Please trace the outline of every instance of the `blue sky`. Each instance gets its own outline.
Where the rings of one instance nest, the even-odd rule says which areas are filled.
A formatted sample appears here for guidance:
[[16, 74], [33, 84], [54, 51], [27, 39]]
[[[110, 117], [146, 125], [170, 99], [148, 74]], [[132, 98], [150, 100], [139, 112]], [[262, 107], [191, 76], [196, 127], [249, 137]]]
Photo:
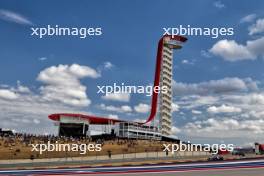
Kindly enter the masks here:
[[[264, 2], [256, 0], [232, 1], [179, 1], [167, 0], [125, 1], [117, 0], [109, 1], [105, 0], [93, 1], [24, 1], [2, 0], [0, 4], [0, 106], [1, 112], [0, 119], [4, 121], [1, 126], [19, 131], [27, 131], [55, 133], [56, 129], [47, 118], [48, 113], [63, 111], [91, 113], [101, 115], [109, 115], [128, 120], [143, 119], [148, 116], [147, 106], [150, 101], [149, 97], [134, 94], [129, 96], [128, 101], [116, 101], [102, 98], [97, 92], [97, 85], [111, 85], [115, 82], [130, 85], [150, 85], [153, 80], [157, 43], [163, 32], [163, 27], [174, 27], [190, 25], [194, 27], [209, 28], [219, 27], [234, 28], [234, 36], [220, 36], [214, 39], [209, 36], [187, 36], [188, 40], [183, 49], [174, 54], [174, 103], [176, 107], [173, 116], [175, 135], [185, 140], [210, 142], [231, 141], [238, 144], [245, 144], [257, 141], [264, 142], [263, 135], [264, 113], [261, 109], [264, 105], [263, 80], [263, 60]], [[58, 25], [64, 27], [101, 27], [103, 32], [102, 36], [90, 37], [83, 39], [71, 36], [56, 36], [40, 39], [31, 35], [30, 27], [42, 27], [48, 25]], [[48, 75], [59, 79], [67, 74], [67, 80], [76, 83], [65, 89], [66, 93], [61, 92], [58, 99], [49, 96], [65, 85], [53, 85], [51, 78], [47, 80], [41, 78], [41, 74], [48, 74], [52, 65], [56, 71], [56, 75]], [[68, 75], [72, 64], [78, 65], [78, 69], [91, 69], [99, 75], [95, 78], [92, 71], [80, 78]], [[66, 94], [74, 88], [82, 95], [75, 96]], [[229, 136], [224, 133], [229, 130], [233, 135]], [[68, 102], [61, 101], [66, 95]], [[65, 65], [59, 71], [59, 65]], [[35, 126], [30, 125], [33, 119]], [[186, 127], [191, 130], [185, 132]], [[239, 138], [246, 135], [246, 139]], [[202, 135], [197, 137], [194, 133]], [[237, 99], [242, 100], [238, 104]], [[36, 130], [41, 126], [42, 130]]]

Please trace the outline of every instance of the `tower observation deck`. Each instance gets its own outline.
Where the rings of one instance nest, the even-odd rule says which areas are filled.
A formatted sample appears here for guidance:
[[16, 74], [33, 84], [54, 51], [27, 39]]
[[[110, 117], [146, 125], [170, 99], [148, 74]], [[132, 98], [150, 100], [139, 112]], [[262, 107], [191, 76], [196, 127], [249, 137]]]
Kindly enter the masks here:
[[157, 54], [155, 75], [154, 86], [160, 86], [160, 87], [164, 86], [168, 87], [166, 93], [160, 92], [159, 95], [153, 91], [152, 97], [152, 101], [151, 112], [149, 117], [145, 123], [147, 123], [153, 120], [156, 114], [158, 107], [159, 109], [159, 127], [162, 135], [168, 136], [171, 134], [172, 122], [172, 83], [173, 77], [172, 79], [173, 73], [173, 51], [176, 49], [182, 49], [182, 44], [188, 39], [182, 36], [174, 35], [175, 36], [169, 35], [164, 35], [159, 41]]

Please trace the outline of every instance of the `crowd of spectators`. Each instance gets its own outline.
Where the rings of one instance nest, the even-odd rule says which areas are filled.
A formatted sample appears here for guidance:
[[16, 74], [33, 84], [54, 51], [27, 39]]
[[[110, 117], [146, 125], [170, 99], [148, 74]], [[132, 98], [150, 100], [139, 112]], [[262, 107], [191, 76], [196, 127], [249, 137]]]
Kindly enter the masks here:
[[[40, 135], [24, 133], [14, 133], [11, 131], [4, 131], [0, 130], [0, 141], [4, 142], [4, 146], [13, 145], [17, 144], [18, 143], [25, 145], [23, 146], [28, 146], [31, 144], [42, 143], [46, 143], [49, 141], [50, 143], [54, 143], [57, 141], [60, 143], [89, 143], [93, 142], [95, 143], [99, 143], [103, 145], [105, 144], [112, 145], [126, 145], [129, 147], [134, 147], [138, 145], [143, 142], [141, 140], [121, 139], [118, 138], [112, 139], [101, 137], [102, 138], [82, 137], [67, 137], [63, 136], [47, 135]], [[160, 143], [160, 141], [152, 141], [151, 144], [156, 143]], [[146, 141], [145, 141], [145, 143], [150, 143]]]
[[[115, 138], [110, 138], [103, 135], [95, 137], [70, 137], [51, 135], [41, 135], [22, 133], [15, 133], [9, 130], [4, 131], [0, 129], [0, 155], [5, 153], [6, 157], [8, 152], [11, 153], [7, 156], [9, 157], [11, 156], [15, 158], [28, 158], [24, 155], [32, 156], [31, 149], [31, 144], [53, 143], [69, 143], [82, 144], [86, 143], [87, 144], [92, 143], [101, 144], [103, 148], [103, 152], [96, 153], [99, 155], [112, 154], [126, 153], [154, 151], [161, 150], [160, 146], [162, 146], [162, 141], [139, 140]], [[64, 156], [61, 152], [61, 156], [58, 152], [58, 154], [54, 154], [54, 156], [58, 157]], [[51, 157], [51, 155], [47, 156], [34, 156], [35, 158], [42, 157]], [[77, 156], [76, 154], [72, 154], [73, 156]], [[25, 154], [22, 156], [23, 152]], [[1, 155], [0, 158], [1, 160]]]

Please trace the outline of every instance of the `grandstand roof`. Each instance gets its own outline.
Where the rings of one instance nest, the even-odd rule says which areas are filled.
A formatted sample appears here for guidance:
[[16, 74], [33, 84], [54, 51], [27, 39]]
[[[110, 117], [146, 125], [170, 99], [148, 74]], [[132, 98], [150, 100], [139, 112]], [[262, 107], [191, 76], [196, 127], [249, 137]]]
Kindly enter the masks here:
[[109, 118], [101, 117], [89, 115], [78, 114], [68, 113], [59, 113], [55, 114], [52, 114], [48, 116], [51, 120], [58, 121], [59, 121], [61, 116], [73, 117], [80, 118], [78, 117], [88, 120], [90, 124], [97, 124], [101, 125], [108, 124], [114, 124], [118, 122], [126, 122], [123, 120], [121, 120]]

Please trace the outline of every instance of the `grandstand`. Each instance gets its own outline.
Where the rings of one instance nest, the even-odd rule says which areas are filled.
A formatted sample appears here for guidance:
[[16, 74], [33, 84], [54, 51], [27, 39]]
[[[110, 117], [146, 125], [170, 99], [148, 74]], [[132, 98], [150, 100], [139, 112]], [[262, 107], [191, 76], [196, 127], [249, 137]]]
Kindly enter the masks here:
[[[84, 137], [80, 138], [66, 137], [62, 137], [51, 135], [32, 135], [26, 134], [17, 133], [10, 135], [0, 135], [0, 159], [30, 159], [33, 157], [34, 159], [49, 158], [59, 158], [76, 157], [99, 156], [103, 156], [108, 155], [110, 151], [112, 155], [113, 154], [127, 154], [131, 153], [152, 152], [163, 152], [162, 144], [167, 142], [148, 140], [136, 140], [130, 139], [128, 140], [117, 138], [109, 140], [105, 140], [101, 138], [92, 138]], [[31, 144], [39, 144], [46, 143], [49, 141], [52, 143], [58, 142], [64, 144], [69, 144], [73, 143], [82, 144], [102, 144], [102, 151], [98, 152], [88, 152], [84, 155], [77, 152], [53, 151], [47, 151], [42, 154], [38, 154], [40, 153], [35, 151], [31, 152], [32, 148]]]

